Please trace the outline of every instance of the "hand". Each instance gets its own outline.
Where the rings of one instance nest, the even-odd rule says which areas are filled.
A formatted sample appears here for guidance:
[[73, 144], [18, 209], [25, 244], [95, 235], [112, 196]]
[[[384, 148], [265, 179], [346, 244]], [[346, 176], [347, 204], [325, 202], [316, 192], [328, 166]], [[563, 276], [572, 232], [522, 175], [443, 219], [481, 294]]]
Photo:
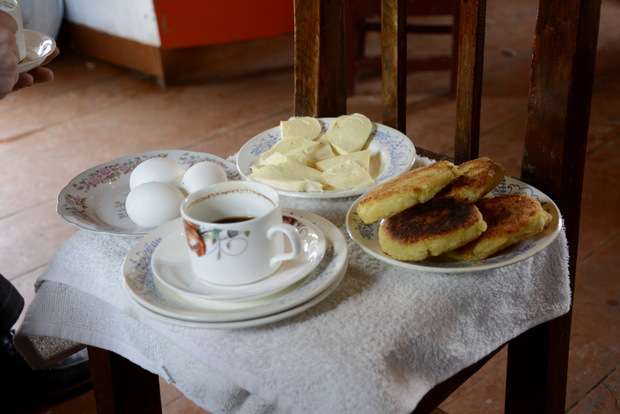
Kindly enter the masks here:
[[60, 52], [57, 47], [44, 61], [41, 65], [27, 72], [19, 74], [19, 78], [15, 84], [12, 91], [15, 91], [27, 87], [31, 86], [38, 83], [51, 82], [54, 78], [54, 74], [52, 70], [44, 67], [46, 65], [57, 56]]
[[0, 11], [0, 100], [11, 92], [40, 83], [48, 82], [54, 80], [54, 75], [51, 69], [43, 67], [56, 57], [59, 53], [58, 47], [49, 55], [41, 65], [25, 73], [19, 73], [18, 68], [19, 59], [15, 33], [17, 29], [17, 25], [11, 16], [4, 12]]
[[4, 12], [0, 11], [0, 99], [5, 97], [9, 93], [13, 91], [13, 89], [19, 78], [18, 67], [19, 60], [18, 49], [15, 36], [17, 28], [17, 24], [10, 15]]

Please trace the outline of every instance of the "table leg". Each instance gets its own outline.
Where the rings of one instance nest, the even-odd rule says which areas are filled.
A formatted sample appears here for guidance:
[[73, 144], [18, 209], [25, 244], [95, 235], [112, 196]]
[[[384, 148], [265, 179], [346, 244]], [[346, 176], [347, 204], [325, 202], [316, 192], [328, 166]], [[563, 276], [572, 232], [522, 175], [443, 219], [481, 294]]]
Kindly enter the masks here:
[[94, 347], [88, 347], [89, 357], [94, 391], [97, 409], [98, 413], [112, 413], [117, 414], [132, 413], [162, 413], [158, 376], [145, 370], [132, 362], [112, 352]]

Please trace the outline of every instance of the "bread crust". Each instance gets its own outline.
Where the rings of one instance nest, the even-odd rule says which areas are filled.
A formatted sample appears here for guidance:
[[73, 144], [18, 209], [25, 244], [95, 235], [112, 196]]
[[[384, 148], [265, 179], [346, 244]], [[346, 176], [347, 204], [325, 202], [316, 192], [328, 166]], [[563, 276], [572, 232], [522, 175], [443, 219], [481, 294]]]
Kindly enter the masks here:
[[367, 193], [360, 201], [357, 210], [359, 217], [366, 223], [373, 223], [393, 215], [415, 205], [424, 203], [433, 198], [438, 192], [452, 181], [457, 176], [457, 168], [450, 161], [439, 161], [432, 164], [412, 170], [380, 185]]
[[477, 239], [452, 252], [448, 253], [448, 256], [459, 260], [476, 261], [482, 260], [505, 248], [539, 233], [550, 224], [552, 216], [544, 210], [538, 200], [528, 195], [518, 194], [508, 194], [481, 200], [476, 204], [488, 226], [487, 230]]
[[379, 242], [383, 251], [398, 260], [411, 261], [419, 261], [431, 256], [437, 256], [457, 248], [473, 240], [486, 230], [486, 225], [481, 214], [474, 204], [459, 203], [452, 199], [434, 199], [426, 203], [414, 206], [384, 220], [381, 224], [379, 231]]
[[460, 202], [467, 203], [473, 203], [480, 200], [494, 188], [504, 180], [505, 170], [503, 166], [494, 162], [489, 157], [481, 157], [458, 165], [458, 176], [436, 195], [437, 197], [452, 198]]
[[449, 161], [441, 161], [408, 172], [375, 188], [362, 197], [357, 208], [357, 214], [366, 224], [382, 220], [378, 234], [379, 242], [383, 252], [398, 260], [407, 261], [417, 261], [444, 254], [453, 259], [471, 261], [483, 260], [505, 248], [539, 233], [551, 223], [552, 216], [544, 210], [538, 200], [528, 195], [518, 194], [503, 195], [492, 198], [484, 198], [491, 190], [501, 183], [505, 175], [505, 168], [486, 156], [463, 163], [457, 167]]

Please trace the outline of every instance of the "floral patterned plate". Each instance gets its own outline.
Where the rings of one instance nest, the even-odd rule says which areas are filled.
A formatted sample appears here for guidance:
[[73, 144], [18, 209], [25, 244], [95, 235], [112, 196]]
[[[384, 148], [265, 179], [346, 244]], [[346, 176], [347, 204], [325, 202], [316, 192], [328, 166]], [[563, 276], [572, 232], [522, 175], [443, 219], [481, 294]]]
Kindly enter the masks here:
[[325, 254], [326, 244], [325, 238], [317, 226], [307, 220], [289, 215], [284, 215], [283, 221], [296, 227], [301, 237], [303, 252], [293, 260], [285, 261], [275, 273], [261, 280], [248, 284], [236, 286], [222, 286], [209, 283], [199, 280], [193, 273], [189, 259], [184, 229], [181, 221], [177, 219], [179, 225], [159, 243], [152, 255], [151, 262], [155, 277], [165, 285], [179, 293], [214, 300], [232, 300], [263, 296], [283, 289], [295, 283], [305, 277], [317, 267]]
[[[397, 130], [381, 124], [375, 123], [376, 129], [367, 147], [371, 149], [371, 174], [375, 179], [375, 184], [380, 184], [402, 174], [412, 168], [416, 155], [415, 147], [409, 138]], [[244, 179], [249, 181], [248, 175], [252, 172], [250, 167], [258, 163], [260, 155], [275, 145], [280, 139], [280, 127], [278, 126], [261, 133], [251, 139], [241, 148], [236, 161], [239, 172]], [[369, 190], [371, 188], [361, 188], [361, 189], [314, 192], [301, 192], [287, 191], [276, 189], [281, 195], [303, 198], [335, 198], [359, 195]], [[323, 124], [323, 129], [327, 130], [329, 126], [336, 118], [318, 118]]]
[[408, 262], [396, 260], [382, 251], [378, 238], [380, 223], [366, 224], [359, 218], [356, 211], [362, 196], [351, 206], [346, 218], [346, 224], [347, 230], [352, 239], [364, 250], [371, 255], [386, 262], [402, 267], [432, 272], [442, 272], [446, 273], [469, 272], [497, 268], [518, 262], [528, 258], [539, 252], [549, 245], [558, 235], [562, 226], [562, 218], [559, 210], [553, 201], [547, 196], [535, 188], [515, 178], [507, 176], [488, 196], [493, 197], [505, 194], [524, 194], [532, 196], [541, 202], [544, 209], [552, 215], [552, 220], [550, 224], [544, 231], [517, 244], [509, 247], [484, 260], [476, 262], [458, 261], [449, 258], [444, 255], [417, 262]]
[[148, 233], [151, 229], [138, 226], [128, 217], [125, 208], [125, 201], [129, 191], [129, 180], [131, 173], [138, 164], [150, 158], [159, 157], [173, 159], [187, 169], [198, 162], [211, 161], [221, 166], [225, 170], [229, 180], [240, 180], [239, 175], [234, 164], [214, 155], [204, 153], [175, 150], [154, 151], [136, 155], [126, 156], [92, 168], [76, 176], [59, 194], [57, 204], [57, 212], [67, 222], [83, 229], [99, 232], [123, 235], [138, 235]]
[[318, 266], [304, 278], [288, 287], [266, 296], [239, 300], [212, 300], [181, 294], [160, 282], [154, 274], [151, 262], [153, 253], [165, 237], [179, 227], [181, 222], [174, 220], [165, 224], [146, 235], [128, 252], [121, 269], [126, 294], [148, 315], [172, 324], [193, 327], [226, 329], [261, 325], [277, 321], [297, 314], [315, 305], [328, 296], [339, 284], [343, 278], [347, 267], [348, 250], [344, 235], [330, 221], [311, 213], [299, 210], [287, 209], [285, 215], [314, 223], [326, 238], [326, 251]]

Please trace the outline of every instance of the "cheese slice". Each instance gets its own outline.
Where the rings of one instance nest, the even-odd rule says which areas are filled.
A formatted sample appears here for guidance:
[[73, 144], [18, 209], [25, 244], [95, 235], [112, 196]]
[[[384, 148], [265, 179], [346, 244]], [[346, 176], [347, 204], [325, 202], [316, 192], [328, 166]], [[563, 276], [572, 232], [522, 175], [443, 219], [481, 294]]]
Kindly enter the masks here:
[[309, 166], [314, 167], [317, 162], [323, 160], [336, 157], [336, 155], [333, 150], [330, 144], [325, 140], [316, 140], [317, 146], [307, 149], [307, 162]]
[[306, 165], [293, 158], [277, 164], [261, 165], [252, 166], [252, 173], [247, 176], [251, 179], [263, 183], [282, 190], [303, 192], [308, 191], [323, 191], [323, 176], [321, 172]]
[[289, 160], [290, 158], [283, 154], [279, 153], [274, 153], [268, 157], [259, 164], [256, 165], [275, 165], [280, 164]]
[[293, 137], [302, 137], [310, 139], [314, 139], [319, 136], [322, 130], [322, 124], [318, 119], [311, 117], [302, 117], [298, 118], [293, 118], [286, 121], [280, 121], [281, 136], [282, 138]]
[[366, 149], [366, 150], [358, 151], [347, 154], [325, 159], [320, 161], [316, 162], [316, 168], [320, 171], [325, 171], [347, 160], [355, 161], [363, 168], [369, 172], [370, 164], [371, 149]]
[[352, 160], [344, 160], [344, 161], [330, 168], [323, 172], [323, 179], [326, 184], [338, 190], [343, 190], [369, 187], [376, 184], [368, 172], [356, 162]]
[[329, 129], [325, 134], [325, 138], [329, 141], [337, 154], [341, 155], [361, 150], [365, 145], [373, 130], [373, 123], [365, 116], [361, 114], [354, 114], [350, 115], [344, 115], [339, 117], [331, 124]]
[[260, 155], [260, 162], [262, 163], [274, 154], [278, 153], [288, 157], [293, 157], [297, 159], [302, 163], [306, 163], [309, 157], [308, 154], [312, 152], [321, 143], [304, 137], [288, 137], [280, 140], [271, 148]]

